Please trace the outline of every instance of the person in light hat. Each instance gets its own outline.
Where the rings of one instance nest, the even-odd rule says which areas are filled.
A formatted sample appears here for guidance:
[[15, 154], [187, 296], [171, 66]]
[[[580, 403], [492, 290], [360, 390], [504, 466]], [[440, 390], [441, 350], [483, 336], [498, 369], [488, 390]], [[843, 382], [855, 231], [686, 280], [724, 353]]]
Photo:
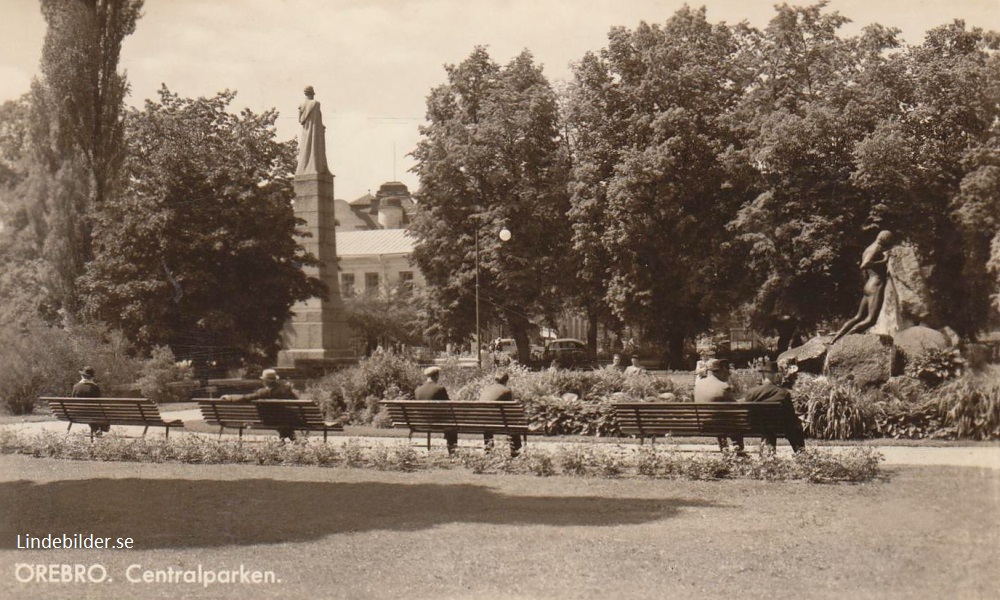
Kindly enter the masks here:
[[[450, 400], [446, 388], [438, 382], [440, 375], [441, 369], [436, 366], [427, 367], [423, 372], [426, 378], [425, 382], [415, 389], [414, 396], [416, 400], [424, 400], [445, 401]], [[445, 431], [444, 435], [446, 442], [448, 453], [452, 454], [457, 446], [458, 435], [456, 431]]]
[[[795, 411], [790, 391], [778, 385], [780, 375], [778, 365], [776, 361], [766, 360], [758, 369], [763, 379], [763, 384], [748, 391], [745, 398], [745, 402], [778, 402], [782, 405], [786, 421], [786, 437], [795, 452], [800, 452], [805, 448], [804, 435], [800, 421]], [[772, 448], [776, 447], [777, 435], [771, 434], [763, 438]]]
[[[264, 369], [260, 378], [264, 386], [254, 392], [244, 395], [225, 395], [220, 398], [224, 401], [245, 402], [253, 402], [261, 400], [277, 400], [298, 399], [297, 395], [291, 387], [281, 380], [275, 369]], [[296, 432], [291, 428], [278, 429], [279, 437], [283, 440], [294, 441]]]
[[[697, 379], [694, 388], [694, 402], [735, 402], [736, 398], [729, 382], [730, 374], [730, 364], [728, 360], [713, 358], [705, 361], [704, 366], [706, 372], [705, 376]], [[742, 436], [730, 436], [739, 454], [744, 450], [744, 441]], [[726, 436], [717, 436], [720, 449], [724, 449], [728, 445]]]

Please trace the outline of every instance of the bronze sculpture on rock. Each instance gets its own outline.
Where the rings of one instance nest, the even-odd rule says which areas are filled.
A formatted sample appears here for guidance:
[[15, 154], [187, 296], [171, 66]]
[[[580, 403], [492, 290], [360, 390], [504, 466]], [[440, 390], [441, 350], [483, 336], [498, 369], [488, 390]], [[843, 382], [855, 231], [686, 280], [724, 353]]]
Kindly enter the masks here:
[[835, 343], [845, 335], [863, 332], [875, 325], [882, 307], [888, 278], [888, 252], [893, 244], [893, 234], [885, 229], [878, 234], [875, 241], [863, 252], [860, 267], [866, 278], [863, 295], [856, 315], [844, 324], [830, 343]]

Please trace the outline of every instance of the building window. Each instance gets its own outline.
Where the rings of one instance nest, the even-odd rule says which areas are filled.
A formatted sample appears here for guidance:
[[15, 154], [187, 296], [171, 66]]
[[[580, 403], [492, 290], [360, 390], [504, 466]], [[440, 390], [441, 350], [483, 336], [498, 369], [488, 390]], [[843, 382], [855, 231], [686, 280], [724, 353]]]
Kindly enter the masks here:
[[375, 294], [378, 292], [379, 282], [379, 273], [365, 273], [365, 290], [366, 294]]
[[409, 271], [402, 271], [399, 273], [400, 289], [402, 292], [407, 294], [413, 291], [413, 272]]
[[341, 291], [343, 296], [348, 297], [353, 296], [355, 292], [355, 275], [352, 273], [341, 273]]

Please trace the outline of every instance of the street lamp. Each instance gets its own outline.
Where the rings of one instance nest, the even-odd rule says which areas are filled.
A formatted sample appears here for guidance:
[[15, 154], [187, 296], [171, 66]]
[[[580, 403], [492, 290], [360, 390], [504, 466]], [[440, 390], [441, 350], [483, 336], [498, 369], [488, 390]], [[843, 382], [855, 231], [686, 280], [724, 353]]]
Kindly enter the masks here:
[[[479, 233], [480, 227], [477, 225], [475, 232], [475, 317], [476, 333], [475, 337], [477, 352], [477, 364], [480, 369], [482, 368], [482, 350], [481, 339], [480, 316], [480, 302], [479, 259]], [[499, 237], [502, 242], [506, 242], [510, 240], [512, 235], [509, 229], [504, 226], [499, 232]]]

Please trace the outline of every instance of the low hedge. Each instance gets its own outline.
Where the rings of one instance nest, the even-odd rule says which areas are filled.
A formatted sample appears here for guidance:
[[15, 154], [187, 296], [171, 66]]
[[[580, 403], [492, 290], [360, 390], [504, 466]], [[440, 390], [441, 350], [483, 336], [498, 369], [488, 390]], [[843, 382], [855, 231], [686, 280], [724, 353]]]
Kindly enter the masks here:
[[353, 438], [340, 445], [302, 441], [289, 443], [272, 438], [260, 443], [216, 439], [195, 434], [171, 438], [128, 438], [110, 434], [91, 442], [87, 437], [48, 432], [30, 435], [4, 428], [0, 433], [0, 453], [46, 458], [124, 462], [157, 463], [282, 465], [360, 468], [398, 471], [467, 468], [476, 473], [553, 475], [710, 480], [723, 479], [787, 480], [821, 483], [873, 481], [879, 474], [882, 455], [873, 448], [857, 447], [842, 451], [812, 448], [792, 456], [778, 456], [765, 446], [747, 456], [738, 456], [731, 452], [693, 453], [676, 451], [667, 444], [650, 447], [573, 444], [554, 450], [527, 448], [514, 458], [506, 448], [499, 447], [488, 453], [478, 450], [461, 450], [454, 459], [442, 453], [422, 452], [406, 442], [391, 444], [365, 443]]

